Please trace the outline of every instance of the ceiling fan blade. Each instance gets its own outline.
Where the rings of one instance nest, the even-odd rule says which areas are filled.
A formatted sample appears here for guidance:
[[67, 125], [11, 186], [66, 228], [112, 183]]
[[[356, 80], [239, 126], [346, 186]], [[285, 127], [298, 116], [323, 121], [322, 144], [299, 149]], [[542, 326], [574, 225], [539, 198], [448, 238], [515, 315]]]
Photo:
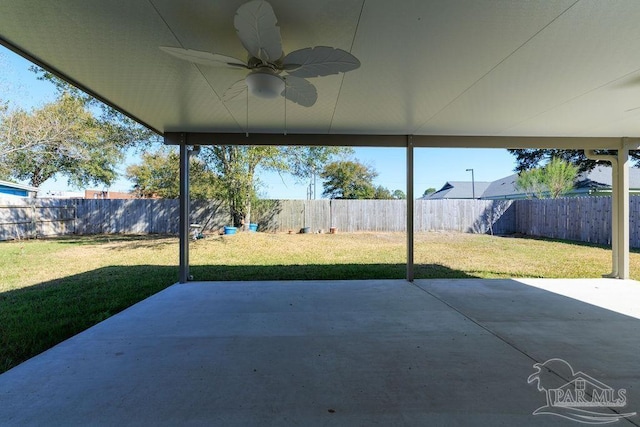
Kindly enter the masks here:
[[233, 84], [227, 89], [223, 95], [222, 102], [226, 102], [234, 99], [246, 92], [248, 89], [245, 79], [241, 79]]
[[285, 79], [285, 91], [283, 91], [282, 96], [291, 101], [305, 107], [310, 107], [314, 105], [317, 100], [317, 91], [315, 86], [308, 81], [302, 78], [291, 76], [287, 76]]
[[268, 2], [261, 0], [255, 0], [244, 4], [238, 8], [234, 19], [234, 23], [238, 36], [246, 50], [254, 57], [266, 63], [273, 63], [282, 57], [282, 46], [280, 30], [277, 24], [277, 19], [271, 6]]
[[321, 46], [310, 48], [306, 48], [294, 51], [285, 56], [283, 60], [283, 67], [290, 75], [305, 78], [323, 76], [351, 71], [360, 67], [360, 61], [353, 55], [341, 49]]
[[183, 60], [198, 64], [210, 66], [227, 66], [243, 68], [248, 68], [248, 66], [241, 60], [229, 56], [196, 50], [161, 46], [160, 49], [165, 52], [173, 56]]

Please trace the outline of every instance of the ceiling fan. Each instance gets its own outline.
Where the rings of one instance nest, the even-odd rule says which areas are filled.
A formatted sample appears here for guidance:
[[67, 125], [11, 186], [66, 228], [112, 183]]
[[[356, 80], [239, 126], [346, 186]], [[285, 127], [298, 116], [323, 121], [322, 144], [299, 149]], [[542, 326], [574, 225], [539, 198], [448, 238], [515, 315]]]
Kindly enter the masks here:
[[248, 70], [249, 74], [229, 87], [223, 95], [223, 101], [234, 99], [248, 89], [251, 94], [264, 98], [274, 98], [281, 95], [287, 99], [302, 106], [309, 107], [315, 104], [317, 97], [317, 89], [306, 78], [325, 76], [353, 70], [360, 66], [359, 60], [349, 52], [336, 48], [321, 46], [300, 49], [283, 55], [280, 31], [275, 14], [270, 4], [263, 0], [255, 0], [244, 4], [238, 8], [234, 20], [234, 26], [241, 43], [248, 52], [248, 58], [246, 62], [236, 58], [220, 54], [180, 48], [162, 46], [161, 50], [178, 58], [197, 64], [209, 66], [222, 66], [240, 70]]

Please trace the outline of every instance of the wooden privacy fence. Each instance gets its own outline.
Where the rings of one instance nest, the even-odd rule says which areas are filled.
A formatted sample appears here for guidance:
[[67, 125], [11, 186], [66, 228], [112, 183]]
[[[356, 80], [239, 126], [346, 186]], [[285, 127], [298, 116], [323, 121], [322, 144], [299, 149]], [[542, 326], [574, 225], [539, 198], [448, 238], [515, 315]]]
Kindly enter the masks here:
[[[270, 200], [261, 202], [256, 208], [255, 218], [262, 231], [297, 231], [303, 227], [310, 227], [311, 231], [326, 230], [336, 226], [339, 230], [348, 232], [361, 231], [393, 231], [402, 232], [406, 230], [406, 201], [402, 200]], [[515, 232], [515, 213], [511, 201], [471, 200], [438, 200], [434, 201], [419, 200], [415, 201], [415, 218], [414, 223], [416, 231], [433, 231], [448, 230], [464, 232], [506, 234]]]
[[[129, 199], [125, 200], [78, 199], [14, 199], [0, 204], [0, 240], [30, 237], [62, 235], [67, 234], [120, 234], [143, 233], [177, 234], [179, 227], [179, 202], [174, 200]], [[345, 232], [364, 231], [384, 231], [401, 232], [406, 230], [406, 200], [261, 200], [253, 208], [252, 221], [258, 223], [261, 231], [281, 232], [290, 230], [296, 232], [305, 227], [309, 227], [311, 232], [326, 231], [333, 227]], [[415, 227], [417, 231], [450, 230], [466, 232], [505, 234], [514, 232], [515, 220], [511, 202], [472, 200], [442, 200], [438, 201], [416, 201]], [[205, 231], [215, 232], [231, 222], [229, 211], [225, 204], [218, 201], [192, 201], [190, 222], [202, 225]]]
[[38, 236], [54, 236], [74, 233], [76, 229], [76, 208], [73, 200], [37, 199], [16, 199], [0, 199], [0, 240], [5, 240], [27, 238]]
[[514, 201], [504, 200], [417, 200], [415, 204], [415, 231], [455, 231], [473, 233], [508, 234], [515, 233], [516, 208]]
[[406, 223], [406, 202], [402, 200], [326, 200], [268, 200], [260, 201], [254, 210], [254, 215], [252, 221], [255, 220], [263, 231], [297, 231], [304, 227], [309, 227], [311, 232], [316, 232], [320, 230], [327, 231], [332, 227], [336, 227], [340, 230], [349, 232], [358, 231], [404, 231]]
[[[530, 235], [561, 239], [572, 240], [605, 245], [611, 244], [611, 197], [572, 197], [559, 199], [543, 199], [521, 200], [517, 201], [516, 230], [521, 233]], [[640, 247], [640, 224], [638, 216], [640, 215], [640, 196], [630, 196], [630, 246], [636, 248]]]
[[[138, 199], [116, 200], [87, 200], [79, 199], [75, 201], [77, 213], [77, 219], [76, 234], [96, 234], [100, 233], [115, 234], [145, 234], [149, 233], [166, 234], [179, 234], [179, 201], [174, 199]], [[230, 223], [229, 212], [225, 205], [218, 201], [192, 201], [191, 206], [191, 213], [190, 222], [201, 224], [208, 230], [216, 230]]]
[[[145, 234], [149, 233], [170, 234], [177, 234], [179, 229], [179, 201], [175, 200], [132, 199], [124, 200], [78, 199], [21, 199], [0, 200], [0, 240], [4, 240], [73, 234], [83, 235], [88, 234]], [[191, 221], [204, 225], [210, 230], [217, 229], [229, 223], [230, 219], [228, 209], [219, 201], [192, 201]]]
[[[581, 241], [606, 245], [611, 243], [611, 201], [608, 196], [558, 199], [505, 201], [501, 200], [415, 200], [415, 231], [454, 231], [476, 233], [508, 234], [519, 233], [536, 236]], [[179, 227], [179, 204], [177, 200], [155, 200], [143, 199], [121, 200], [59, 199], [0, 199], [0, 240], [71, 234], [118, 234], [141, 233], [177, 234]], [[320, 230], [327, 231], [332, 226], [343, 232], [366, 231], [382, 231], [403, 232], [406, 227], [406, 200], [261, 200], [253, 207], [252, 222], [258, 222], [261, 231], [284, 232], [291, 230], [295, 232], [306, 226], [313, 232]], [[215, 232], [231, 222], [230, 212], [224, 203], [217, 201], [192, 201], [190, 222], [201, 224], [205, 231]], [[631, 196], [630, 201], [630, 247], [640, 247], [640, 196]]]

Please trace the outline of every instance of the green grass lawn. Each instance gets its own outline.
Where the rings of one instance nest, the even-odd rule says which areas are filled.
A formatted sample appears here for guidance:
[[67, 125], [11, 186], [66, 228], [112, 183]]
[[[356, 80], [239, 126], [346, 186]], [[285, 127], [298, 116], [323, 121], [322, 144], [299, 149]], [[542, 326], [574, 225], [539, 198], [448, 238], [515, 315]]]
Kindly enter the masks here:
[[[176, 282], [178, 275], [178, 238], [162, 236], [86, 236], [0, 243], [0, 373]], [[191, 272], [196, 280], [260, 280], [404, 278], [406, 273], [405, 236], [401, 233], [292, 234], [242, 233], [234, 236], [213, 236], [190, 244]], [[419, 233], [415, 241], [416, 278], [575, 277], [599, 277], [611, 269], [611, 251], [600, 247], [556, 241], [450, 233]], [[631, 272], [635, 279], [640, 269], [640, 253], [631, 253]]]

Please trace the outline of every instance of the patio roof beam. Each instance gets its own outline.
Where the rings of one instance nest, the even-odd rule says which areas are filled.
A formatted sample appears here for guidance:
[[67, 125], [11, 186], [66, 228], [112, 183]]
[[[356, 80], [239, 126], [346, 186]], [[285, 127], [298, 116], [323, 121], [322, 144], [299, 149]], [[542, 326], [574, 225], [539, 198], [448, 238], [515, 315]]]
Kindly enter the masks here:
[[[331, 146], [374, 147], [391, 147], [406, 148], [407, 135], [330, 134], [270, 134], [258, 133], [254, 134], [232, 133], [180, 132], [167, 132], [163, 138], [166, 145], [183, 145], [188, 140], [189, 144], [206, 145], [266, 145], [289, 146]], [[467, 136], [445, 135], [411, 135], [413, 148], [511, 148], [515, 149], [522, 148], [591, 149], [618, 149], [620, 145], [620, 138], [608, 137], [557, 137], [543, 136], [539, 137], [529, 136]]]

